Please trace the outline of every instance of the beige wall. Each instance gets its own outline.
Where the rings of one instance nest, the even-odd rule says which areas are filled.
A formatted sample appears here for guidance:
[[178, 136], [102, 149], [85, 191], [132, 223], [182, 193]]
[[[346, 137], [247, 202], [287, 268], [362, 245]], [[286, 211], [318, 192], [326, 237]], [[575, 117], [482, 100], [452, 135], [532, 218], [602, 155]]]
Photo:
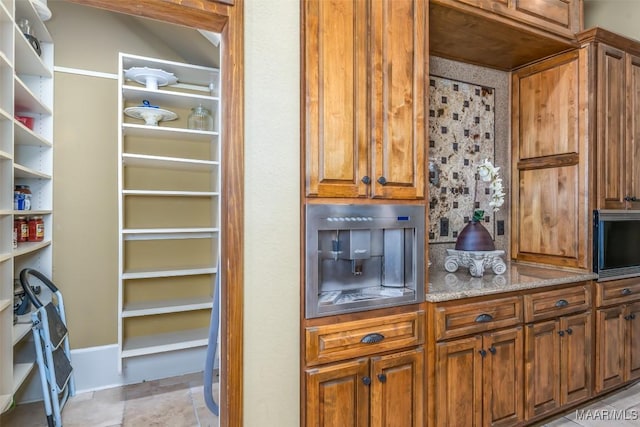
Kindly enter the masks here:
[[640, 40], [640, 27], [637, 22], [640, 18], [640, 1], [636, 0], [584, 0], [584, 25], [585, 29], [598, 26], [622, 35], [639, 40]]
[[245, 231], [245, 325], [244, 400], [245, 426], [299, 426], [299, 380], [300, 252], [299, 223], [300, 126], [299, 119], [299, 0], [247, 0], [245, 12], [245, 109]]

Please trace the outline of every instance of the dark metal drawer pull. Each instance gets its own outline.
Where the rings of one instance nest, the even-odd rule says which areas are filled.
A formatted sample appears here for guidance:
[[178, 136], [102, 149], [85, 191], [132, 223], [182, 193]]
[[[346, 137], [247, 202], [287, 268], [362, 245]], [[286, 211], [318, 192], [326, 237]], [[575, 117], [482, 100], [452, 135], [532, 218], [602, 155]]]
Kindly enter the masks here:
[[372, 333], [363, 337], [360, 342], [366, 344], [372, 344], [380, 342], [385, 338], [383, 334], [377, 333]]
[[569, 305], [568, 301], [564, 299], [561, 299], [556, 302], [555, 306], [559, 308], [561, 307], [565, 307]]
[[625, 288], [621, 290], [621, 294], [624, 295], [630, 295], [632, 293], [631, 289], [627, 288]]
[[476, 323], [480, 323], [489, 322], [493, 320], [493, 317], [489, 314], [480, 314], [480, 315], [476, 317], [475, 321]]

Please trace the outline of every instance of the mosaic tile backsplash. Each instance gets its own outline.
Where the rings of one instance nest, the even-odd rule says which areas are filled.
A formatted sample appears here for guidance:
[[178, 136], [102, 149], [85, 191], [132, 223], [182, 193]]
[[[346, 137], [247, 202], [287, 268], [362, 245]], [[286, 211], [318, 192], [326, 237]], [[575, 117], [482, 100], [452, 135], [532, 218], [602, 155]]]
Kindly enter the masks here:
[[495, 225], [494, 213], [489, 207], [491, 192], [487, 183], [476, 179], [476, 167], [487, 157], [494, 165], [495, 143], [495, 108], [494, 89], [487, 87], [430, 75], [429, 102], [429, 151], [430, 211], [429, 243], [455, 242], [458, 234], [473, 215], [474, 209], [481, 209], [485, 211], [484, 224], [493, 237]]

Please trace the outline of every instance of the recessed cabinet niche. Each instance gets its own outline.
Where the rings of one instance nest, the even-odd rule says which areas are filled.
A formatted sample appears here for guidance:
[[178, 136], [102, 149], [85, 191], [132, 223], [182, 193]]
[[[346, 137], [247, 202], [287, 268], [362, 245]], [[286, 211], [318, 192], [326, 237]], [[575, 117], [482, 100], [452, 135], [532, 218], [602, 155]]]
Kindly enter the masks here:
[[[218, 94], [219, 74], [218, 69], [120, 53], [120, 89], [119, 188], [120, 271], [119, 280], [119, 333], [120, 363], [128, 357], [206, 346], [220, 241], [220, 148], [218, 120], [220, 99]], [[211, 113], [213, 124], [211, 129], [193, 129], [188, 120], [193, 108], [205, 108]], [[151, 82], [143, 75], [147, 69], [152, 77]], [[142, 70], [140, 78], [130, 70]]]
[[304, 117], [303, 144], [305, 151], [306, 197], [384, 198], [389, 199], [423, 199], [425, 190], [424, 173], [424, 146], [426, 122], [424, 102], [425, 96], [425, 77], [428, 73], [428, 2], [423, 0], [341, 1], [305, 0], [303, 4]]

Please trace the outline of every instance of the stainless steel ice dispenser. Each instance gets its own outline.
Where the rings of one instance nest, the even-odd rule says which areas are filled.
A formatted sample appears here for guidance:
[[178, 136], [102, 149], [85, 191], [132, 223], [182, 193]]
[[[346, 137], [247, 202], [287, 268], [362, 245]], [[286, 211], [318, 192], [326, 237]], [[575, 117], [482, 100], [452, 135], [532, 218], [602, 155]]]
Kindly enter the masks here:
[[425, 207], [415, 205], [364, 205], [314, 204], [306, 206], [306, 317], [311, 318], [332, 314], [359, 311], [375, 308], [406, 304], [422, 301], [424, 297], [424, 233]]

